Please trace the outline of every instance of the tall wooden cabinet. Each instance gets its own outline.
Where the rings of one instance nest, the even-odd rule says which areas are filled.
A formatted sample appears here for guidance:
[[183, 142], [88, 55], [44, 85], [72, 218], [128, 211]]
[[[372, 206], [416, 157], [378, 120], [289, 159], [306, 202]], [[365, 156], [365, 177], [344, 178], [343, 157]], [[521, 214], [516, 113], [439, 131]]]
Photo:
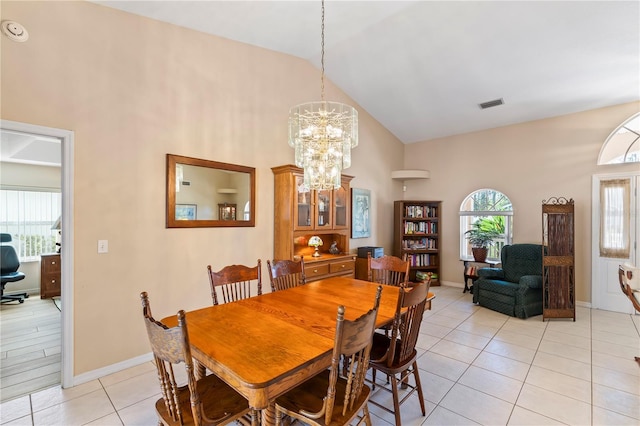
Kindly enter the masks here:
[[575, 322], [575, 270], [574, 265], [575, 261], [574, 232], [574, 200], [562, 197], [553, 197], [542, 202], [543, 251], [543, 320], [550, 318], [572, 318]]
[[407, 259], [411, 262], [410, 279], [416, 281], [416, 272], [421, 271], [432, 275], [432, 286], [438, 286], [440, 281], [440, 267], [441, 261], [440, 257], [441, 201], [412, 201], [400, 200], [394, 202], [394, 235], [393, 254], [398, 257]]
[[[341, 175], [341, 188], [333, 190], [310, 190], [304, 187], [304, 170], [292, 165], [284, 165], [272, 168], [274, 175], [274, 260], [293, 259], [304, 255], [305, 273], [308, 282], [332, 276], [354, 276], [355, 266], [355, 255], [349, 254], [350, 222], [350, 182], [353, 176]], [[313, 257], [314, 248], [307, 245], [311, 236], [319, 236], [324, 244], [319, 247], [320, 257]], [[335, 240], [338, 253], [333, 255], [329, 250]]]

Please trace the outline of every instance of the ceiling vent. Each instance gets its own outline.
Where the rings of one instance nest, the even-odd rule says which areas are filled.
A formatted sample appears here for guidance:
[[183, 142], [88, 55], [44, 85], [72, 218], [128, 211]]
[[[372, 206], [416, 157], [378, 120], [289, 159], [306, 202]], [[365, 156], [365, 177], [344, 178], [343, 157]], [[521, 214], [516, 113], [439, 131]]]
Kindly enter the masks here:
[[481, 109], [486, 109], [505, 104], [502, 98], [498, 98], [500, 99], [497, 99], [478, 104], [479, 105]]

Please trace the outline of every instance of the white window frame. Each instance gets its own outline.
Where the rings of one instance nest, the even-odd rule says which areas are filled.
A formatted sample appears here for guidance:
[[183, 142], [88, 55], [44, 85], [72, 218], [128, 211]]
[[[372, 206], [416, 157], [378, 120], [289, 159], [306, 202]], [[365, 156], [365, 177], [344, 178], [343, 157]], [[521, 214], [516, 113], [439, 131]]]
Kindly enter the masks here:
[[[473, 260], [473, 256], [471, 251], [471, 247], [464, 233], [470, 229], [472, 224], [479, 219], [499, 216], [504, 217], [505, 223], [505, 233], [500, 237], [495, 239], [495, 244], [489, 250], [487, 260], [500, 261], [500, 253], [503, 246], [512, 244], [513, 238], [513, 205], [509, 197], [501, 191], [489, 188], [484, 188], [472, 192], [465, 197], [461, 204], [459, 213], [460, 217], [460, 260]], [[492, 191], [501, 194], [508, 200], [511, 206], [511, 211], [483, 210], [479, 211], [471, 210], [463, 210], [468, 200], [477, 194], [485, 191]]]
[[600, 180], [600, 222], [599, 245], [600, 257], [628, 259], [631, 251], [630, 242], [630, 222], [631, 178], [622, 178], [620, 179], [606, 179]]
[[[62, 210], [62, 195], [60, 191], [47, 189], [14, 187], [8, 188], [3, 186], [0, 191], [0, 232], [12, 234], [12, 244], [16, 249], [20, 262], [38, 261], [41, 254], [56, 253], [56, 244], [59, 240], [59, 230], [51, 228], [61, 216]], [[43, 246], [26, 244], [25, 236], [43, 236]], [[41, 197], [33, 197], [33, 194], [41, 194]]]

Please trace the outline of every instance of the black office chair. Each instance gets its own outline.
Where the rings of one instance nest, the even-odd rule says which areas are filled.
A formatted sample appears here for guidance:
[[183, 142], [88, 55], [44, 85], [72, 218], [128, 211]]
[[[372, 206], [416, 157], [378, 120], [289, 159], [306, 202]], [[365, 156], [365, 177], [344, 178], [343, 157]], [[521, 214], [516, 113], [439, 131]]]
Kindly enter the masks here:
[[1, 252], [0, 263], [1, 303], [16, 301], [20, 303], [24, 303], [24, 299], [29, 297], [28, 293], [24, 292], [7, 295], [4, 294], [5, 285], [8, 283], [15, 282], [25, 279], [25, 274], [18, 271], [20, 264], [19, 259], [14, 247], [9, 244], [12, 240], [11, 234], [1, 233], [0, 236], [0, 248]]

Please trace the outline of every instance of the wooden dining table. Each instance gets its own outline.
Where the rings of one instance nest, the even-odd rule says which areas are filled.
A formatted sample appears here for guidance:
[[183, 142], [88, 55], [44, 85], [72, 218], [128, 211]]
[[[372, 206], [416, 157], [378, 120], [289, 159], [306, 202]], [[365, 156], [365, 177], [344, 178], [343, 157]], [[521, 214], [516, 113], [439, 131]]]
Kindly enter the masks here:
[[[346, 277], [333, 277], [293, 288], [220, 305], [207, 307], [186, 313], [187, 323], [192, 355], [197, 362], [218, 376], [244, 396], [255, 411], [260, 410], [263, 424], [275, 424], [273, 405], [275, 398], [330, 366], [333, 347], [338, 305], [345, 305], [345, 319], [352, 320], [372, 309], [378, 284]], [[376, 323], [378, 327], [391, 323], [395, 312], [399, 291], [398, 287], [384, 285]], [[163, 324], [171, 327], [177, 324], [176, 316], [162, 319]], [[254, 415], [252, 423], [257, 424], [259, 419]]]

